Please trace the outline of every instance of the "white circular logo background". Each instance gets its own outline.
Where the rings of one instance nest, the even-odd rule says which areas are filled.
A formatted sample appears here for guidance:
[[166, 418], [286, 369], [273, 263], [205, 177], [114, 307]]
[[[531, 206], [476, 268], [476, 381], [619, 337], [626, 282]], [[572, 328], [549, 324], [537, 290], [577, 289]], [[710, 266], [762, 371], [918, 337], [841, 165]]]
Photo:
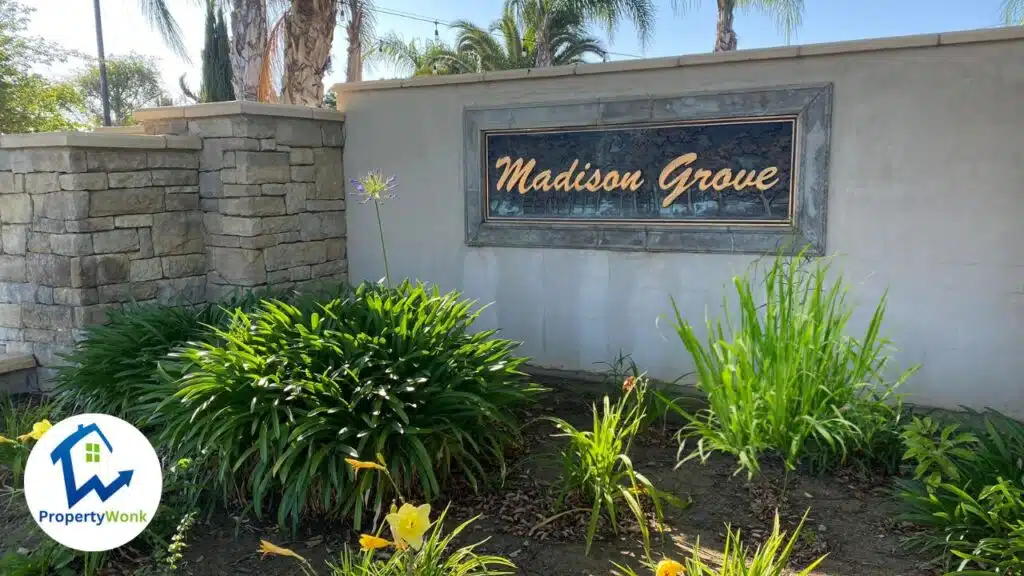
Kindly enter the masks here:
[[84, 414], [70, 417], [54, 425], [33, 447], [25, 468], [25, 498], [35, 521], [45, 533], [62, 545], [75, 550], [91, 552], [106, 551], [126, 544], [142, 532], [157, 512], [162, 492], [162, 469], [155, 451], [146, 437], [128, 422], [107, 414]]

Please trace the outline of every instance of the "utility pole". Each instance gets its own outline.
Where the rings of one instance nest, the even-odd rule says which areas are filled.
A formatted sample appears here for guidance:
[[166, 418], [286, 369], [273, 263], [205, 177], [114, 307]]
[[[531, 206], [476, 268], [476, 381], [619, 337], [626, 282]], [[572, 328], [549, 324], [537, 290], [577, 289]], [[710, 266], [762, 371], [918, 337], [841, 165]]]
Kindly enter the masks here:
[[98, 55], [98, 63], [100, 79], [100, 90], [103, 109], [103, 116], [104, 126], [111, 126], [109, 95], [107, 74], [104, 50], [102, 26], [101, 15], [100, 0], [93, 0], [94, 8]]

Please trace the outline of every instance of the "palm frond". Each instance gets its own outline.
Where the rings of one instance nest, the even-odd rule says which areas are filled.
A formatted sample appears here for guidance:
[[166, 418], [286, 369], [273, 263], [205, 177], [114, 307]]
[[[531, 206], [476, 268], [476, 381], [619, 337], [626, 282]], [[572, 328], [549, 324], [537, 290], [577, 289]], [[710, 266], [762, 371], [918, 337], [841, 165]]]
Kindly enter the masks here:
[[276, 80], [282, 74], [283, 68], [285, 33], [285, 24], [290, 11], [285, 9], [278, 17], [269, 30], [267, 43], [262, 61], [257, 89], [257, 100], [263, 102], [273, 102], [277, 100]]
[[181, 29], [174, 18], [169, 9], [167, 0], [139, 0], [140, 10], [153, 27], [162, 37], [170, 49], [188, 64], [192, 63], [185, 45]]
[[1024, 25], [1024, 0], [1003, 0], [1002, 5], [1003, 23], [1010, 25]]
[[[737, 7], [744, 10], [755, 9], [765, 15], [774, 19], [779, 32], [783, 34], [785, 40], [788, 45], [802, 23], [802, 17], [804, 10], [804, 0], [737, 0]], [[1012, 1], [1020, 2], [1020, 0], [1008, 0]]]

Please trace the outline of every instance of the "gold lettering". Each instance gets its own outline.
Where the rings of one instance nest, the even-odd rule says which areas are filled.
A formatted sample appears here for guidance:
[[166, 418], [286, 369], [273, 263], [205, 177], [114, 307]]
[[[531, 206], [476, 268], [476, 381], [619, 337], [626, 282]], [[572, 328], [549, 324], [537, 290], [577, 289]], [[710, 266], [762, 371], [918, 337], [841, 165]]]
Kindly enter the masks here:
[[763, 192], [768, 190], [775, 186], [779, 181], [778, 177], [766, 183], [766, 180], [773, 178], [778, 174], [778, 167], [769, 167], [760, 172], [754, 185], [759, 190]]
[[732, 171], [729, 169], [722, 169], [715, 173], [711, 183], [712, 188], [717, 191], [721, 191], [733, 184], [732, 177]]
[[573, 182], [573, 189], [576, 191], [582, 191], [583, 189], [582, 183], [583, 179], [586, 175], [586, 171], [590, 168], [591, 164], [587, 162], [584, 166], [583, 171], [577, 175]]
[[555, 179], [553, 185], [556, 190], [560, 190], [566, 192], [571, 192], [570, 183], [573, 173], [578, 165], [579, 161], [578, 159], [573, 161], [569, 169], [558, 174]]
[[599, 169], [594, 171], [594, 172], [585, 184], [585, 187], [588, 191], [595, 192], [599, 191], [601, 187], [601, 173]]
[[697, 169], [694, 177], [694, 181], [700, 180], [699, 188], [702, 192], [708, 190], [711, 186], [711, 178], [715, 175], [712, 171], [705, 169]]
[[680, 174], [672, 178], [673, 173], [680, 167], [687, 166], [695, 161], [698, 156], [694, 153], [687, 153], [676, 158], [664, 167], [659, 177], [659, 185], [661, 189], [667, 191], [671, 190], [663, 201], [663, 207], [668, 207], [694, 183], [688, 182], [692, 172], [692, 168], [687, 168]]
[[522, 158], [518, 158], [513, 164], [509, 156], [503, 156], [496, 161], [496, 168], [505, 168], [497, 184], [498, 191], [502, 189], [503, 185], [507, 184], [506, 190], [511, 192], [518, 182], [520, 195], [529, 192], [530, 188], [527, 183], [530, 174], [536, 165], [536, 160], [532, 159], [524, 165]]
[[615, 170], [610, 170], [606, 175], [603, 182], [602, 186], [604, 190], [610, 192], [619, 186], [619, 173]]
[[740, 191], [755, 184], [757, 172], [753, 170], [749, 171], [741, 169], [737, 172], [733, 181], [733, 186], [735, 190]]
[[532, 186], [534, 189], [541, 190], [546, 192], [551, 190], [552, 186], [551, 181], [551, 170], [543, 170], [535, 176], [532, 182]]
[[638, 170], [633, 172], [626, 172], [620, 182], [620, 189], [625, 190], [628, 188], [629, 191], [635, 192], [642, 186], [644, 182], [641, 171]]

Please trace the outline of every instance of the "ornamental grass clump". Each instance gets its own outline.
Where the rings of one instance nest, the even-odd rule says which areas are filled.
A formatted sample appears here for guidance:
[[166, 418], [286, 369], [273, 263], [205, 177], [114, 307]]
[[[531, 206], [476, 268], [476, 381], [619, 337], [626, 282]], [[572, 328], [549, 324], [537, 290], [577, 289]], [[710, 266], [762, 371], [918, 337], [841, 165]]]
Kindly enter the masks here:
[[699, 389], [707, 394], [708, 407], [693, 414], [674, 409], [690, 422], [680, 433], [683, 451], [687, 440], [696, 439], [696, 447], [683, 461], [698, 457], [703, 461], [713, 452], [731, 453], [750, 477], [759, 472], [763, 456], [777, 455], [791, 471], [802, 461], [821, 471], [851, 461], [895, 471], [899, 461], [899, 422], [902, 412], [897, 388], [916, 370], [912, 367], [894, 380], [887, 380], [888, 342], [880, 333], [887, 302], [884, 297], [879, 301], [861, 339], [848, 335], [848, 324], [854, 308], [846, 301], [847, 290], [841, 275], [831, 275], [829, 261], [805, 262], [804, 251], [790, 259], [780, 253], [764, 269], [763, 282], [758, 286], [749, 273], [733, 279], [739, 303], [732, 311], [724, 300], [725, 321], [707, 319], [706, 336], [699, 336], [696, 327], [683, 320], [673, 300], [677, 333], [694, 360]]
[[620, 518], [626, 509], [633, 515], [642, 533], [645, 550], [650, 550], [650, 538], [646, 512], [653, 509], [660, 526], [663, 519], [663, 503], [681, 506], [681, 501], [673, 495], [658, 490], [647, 477], [635, 470], [629, 454], [633, 439], [646, 419], [648, 381], [646, 375], [628, 376], [624, 381], [620, 398], [613, 405], [606, 394], [603, 398], [601, 409], [596, 405], [592, 406], [592, 430], [580, 430], [561, 418], [547, 417], [568, 441], [568, 445], [562, 450], [563, 470], [560, 480], [560, 500], [563, 505], [576, 502], [582, 505], [558, 513], [541, 522], [538, 527], [567, 514], [589, 513], [586, 537], [585, 554], [589, 554], [601, 517], [606, 516], [613, 531], [618, 535]]
[[[336, 576], [502, 576], [515, 574], [515, 565], [505, 557], [491, 555], [478, 555], [475, 550], [482, 542], [449, 551], [453, 542], [477, 517], [472, 518], [445, 534], [443, 526], [447, 513], [446, 509], [435, 522], [430, 519], [431, 508], [429, 504], [413, 505], [405, 500], [384, 462], [383, 455], [378, 454], [376, 461], [362, 461], [355, 459], [346, 459], [355, 476], [362, 470], [380, 471], [380, 480], [391, 484], [401, 502], [401, 508], [394, 501], [383, 522], [373, 534], [365, 533], [359, 537], [360, 551], [355, 551], [346, 546], [337, 564], [329, 563], [330, 572]], [[305, 558], [291, 550], [263, 540], [258, 550], [264, 554], [295, 558], [307, 576], [316, 576], [317, 572]], [[383, 558], [377, 552], [392, 549], [390, 556]], [[384, 527], [388, 528], [391, 540], [382, 535]]]
[[506, 448], [518, 437], [518, 427], [511, 410], [526, 401], [534, 389], [518, 369], [524, 360], [513, 355], [518, 343], [494, 337], [495, 331], [470, 332], [479, 311], [455, 292], [446, 293], [406, 281], [394, 287], [366, 283], [338, 298], [301, 307], [270, 299], [253, 312], [236, 311], [225, 328], [214, 330], [214, 343], [196, 343], [171, 355], [188, 364], [188, 372], [170, 386], [160, 407], [164, 441], [184, 455], [205, 450], [219, 471], [219, 481], [226, 494], [250, 500], [257, 516], [276, 507], [278, 522], [295, 524], [304, 516], [353, 519], [358, 527], [367, 509], [379, 512], [393, 491], [380, 477], [352, 474], [344, 460], [365, 453], [381, 453], [399, 488], [433, 499], [455, 474], [476, 488], [502, 463]]

